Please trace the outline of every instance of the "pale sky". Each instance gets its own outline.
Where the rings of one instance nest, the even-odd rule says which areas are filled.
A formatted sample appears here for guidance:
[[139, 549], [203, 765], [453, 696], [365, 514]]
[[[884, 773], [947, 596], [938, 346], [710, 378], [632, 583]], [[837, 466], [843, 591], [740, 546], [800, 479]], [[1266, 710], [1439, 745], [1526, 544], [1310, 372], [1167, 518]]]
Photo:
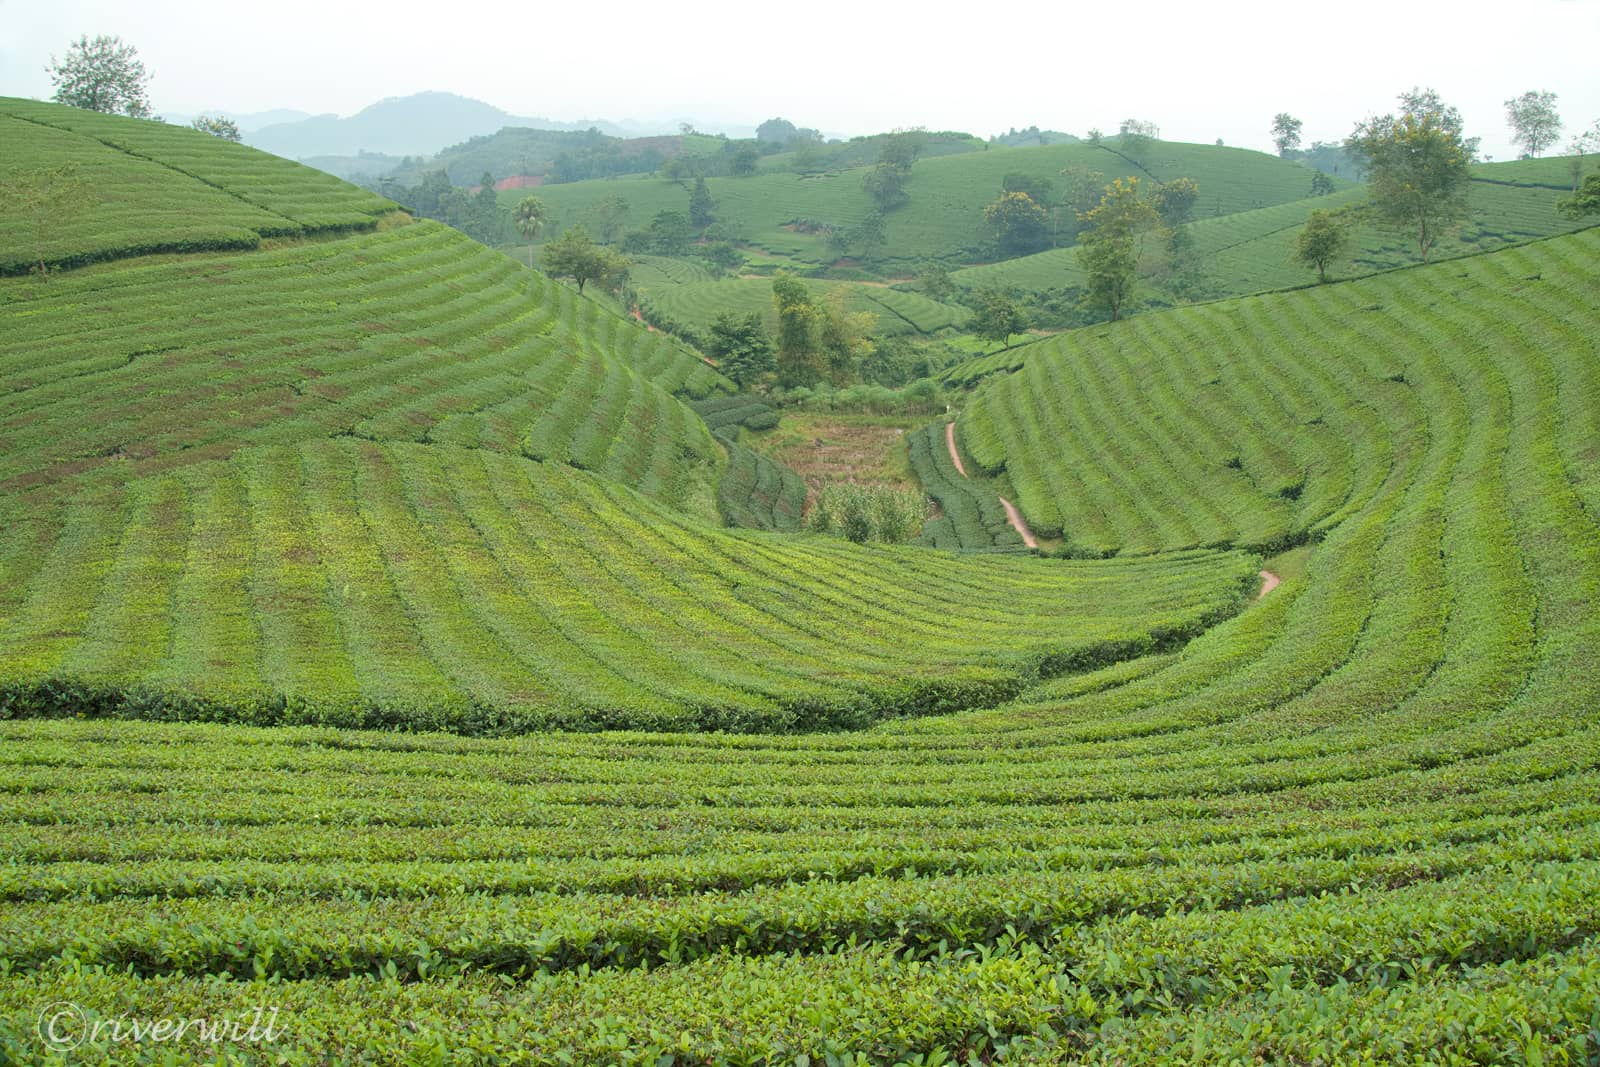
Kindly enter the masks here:
[[1502, 101], [1531, 89], [1554, 90], [1566, 126], [1561, 143], [1600, 118], [1600, 0], [1520, 0], [1516, 4], [1395, 0], [1187, 2], [961, 4], [844, 2], [602, 2], [343, 3], [338, 0], [0, 0], [0, 94], [47, 98], [52, 90], [44, 66], [81, 34], [116, 33], [135, 46], [155, 77], [150, 93], [157, 113], [252, 112], [281, 108], [348, 115], [382, 98], [435, 89], [474, 97], [516, 114], [562, 119], [692, 119], [706, 131], [722, 123], [752, 125], [775, 115], [844, 136], [912, 125], [989, 135], [1029, 124], [1081, 134], [1095, 126], [1110, 132], [1126, 117], [1155, 121], [1164, 138], [1270, 149], [1269, 120], [1282, 109], [1303, 119], [1305, 140], [1341, 140], [1364, 115], [1392, 110], [1396, 93], [1414, 85], [1431, 86], [1458, 109], [1489, 157], [1512, 158]]

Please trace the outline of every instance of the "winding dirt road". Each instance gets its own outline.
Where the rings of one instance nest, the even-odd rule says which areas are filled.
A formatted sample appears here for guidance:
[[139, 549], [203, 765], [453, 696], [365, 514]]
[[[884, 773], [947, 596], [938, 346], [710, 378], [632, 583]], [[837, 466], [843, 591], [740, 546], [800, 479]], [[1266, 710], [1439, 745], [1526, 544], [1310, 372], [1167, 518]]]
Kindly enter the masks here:
[[[1008, 521], [1020, 536], [1026, 547], [1033, 549], [1038, 548], [1038, 542], [1019, 511], [1010, 501], [1003, 497], [998, 497], [1007, 516]], [[964, 477], [970, 477], [965, 468], [955, 441], [955, 429], [954, 422], [946, 423], [946, 437], [949, 453], [956, 469]]]

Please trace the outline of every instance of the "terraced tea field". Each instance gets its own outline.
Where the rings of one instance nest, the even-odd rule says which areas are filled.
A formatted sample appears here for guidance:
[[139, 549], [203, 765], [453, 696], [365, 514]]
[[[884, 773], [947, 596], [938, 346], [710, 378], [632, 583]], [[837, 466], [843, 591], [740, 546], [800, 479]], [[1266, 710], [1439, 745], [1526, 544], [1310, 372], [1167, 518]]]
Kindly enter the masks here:
[[[1135, 175], [1164, 181], [1186, 176], [1198, 181], [1202, 190], [1196, 217], [1229, 214], [1301, 199], [1307, 195], [1312, 173], [1299, 165], [1241, 149], [1162, 142], [1152, 146], [1148, 158], [1136, 161], [1103, 146], [1063, 145], [991, 149], [918, 160], [907, 187], [911, 205], [888, 214], [884, 250], [891, 269], [913, 272], [927, 258], [972, 263], [984, 249], [982, 208], [996, 198], [1006, 174], [1021, 173], [1059, 183], [1062, 170], [1080, 165], [1105, 174], [1105, 181]], [[822, 237], [794, 226], [807, 221], [846, 229], [858, 225], [875, 207], [861, 184], [864, 166], [810, 177], [789, 173], [763, 173], [752, 177], [707, 179], [717, 219], [733, 229], [743, 241], [770, 254], [793, 258], [801, 266], [832, 262], [836, 257]], [[595, 230], [599, 203], [618, 196], [629, 204], [628, 228], [643, 229], [659, 211], [688, 211], [688, 186], [652, 177], [546, 185], [539, 191], [558, 227], [582, 223]], [[508, 211], [518, 198], [512, 191], [500, 195]]]
[[[637, 285], [647, 313], [704, 332], [723, 311], [743, 315], [753, 313], [762, 314], [770, 330], [777, 328], [771, 278], [728, 278], [715, 281]], [[873, 314], [878, 336], [929, 335], [957, 328], [969, 319], [969, 312], [960, 306], [941, 303], [917, 293], [855, 283], [807, 280], [806, 287], [823, 300], [842, 290], [847, 310]]]
[[[958, 541], [986, 532], [985, 495], [1002, 489], [1076, 558], [857, 546], [813, 536], [717, 529], [708, 494], [669, 491], [653, 456], [686, 449], [719, 485], [733, 470], [701, 421], [638, 368], [648, 333], [439, 228], [421, 224], [278, 249], [106, 263], [40, 281], [0, 282], [0, 851], [0, 1060], [31, 1064], [291, 1064], [1592, 1063], [1600, 1045], [1600, 352], [1600, 229], [1352, 282], [1141, 316], [1026, 346], [967, 400], [955, 429], [977, 496], [945, 509]], [[272, 1042], [48, 1044], [39, 1013], [66, 1002], [67, 1039], [115, 1019], [274, 1017]], [[464, 401], [475, 368], [505, 359], [528, 404], [470, 437], [448, 430], [506, 400]], [[616, 416], [607, 386], [552, 383], [585, 368], [649, 397], [664, 419]], [[419, 294], [400, 329], [348, 331], [398, 289]], [[959, 492], [926, 429], [911, 460], [943, 493]], [[531, 436], [563, 404], [581, 408], [566, 433]], [[651, 726], [580, 734], [547, 726]], [[1263, 565], [1285, 579], [1262, 597]]]
[[[1366, 198], [1365, 189], [1354, 187], [1329, 195], [1194, 221], [1190, 228], [1199, 262], [1200, 288], [1211, 297], [1236, 296], [1314, 283], [1316, 274], [1294, 262], [1294, 243], [1311, 210], [1337, 210], [1359, 206]], [[1565, 218], [1557, 210], [1557, 203], [1570, 192], [1533, 181], [1564, 172], [1568, 160], [1541, 160], [1476, 166], [1469, 190], [1468, 217], [1458, 233], [1441, 240], [1431, 257], [1436, 260], [1479, 253], [1583, 228], [1584, 223]], [[965, 287], [1003, 286], [1042, 291], [1084, 284], [1075, 248], [1064, 248], [953, 272], [952, 280]], [[1333, 277], [1359, 276], [1419, 263], [1414, 242], [1367, 222], [1352, 226], [1350, 253], [1332, 268]], [[1534, 171], [1526, 169], [1526, 163], [1551, 164]], [[1157, 287], [1157, 297], [1171, 299]]]

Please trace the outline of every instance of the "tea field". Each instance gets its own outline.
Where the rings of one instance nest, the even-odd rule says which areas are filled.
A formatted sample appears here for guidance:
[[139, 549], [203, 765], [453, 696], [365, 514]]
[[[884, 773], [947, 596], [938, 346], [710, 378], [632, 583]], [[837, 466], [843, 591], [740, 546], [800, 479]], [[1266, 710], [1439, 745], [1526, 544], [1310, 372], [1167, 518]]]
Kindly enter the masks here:
[[[0, 1061], [28, 1064], [1139, 1064], [1592, 1064], [1600, 1054], [1600, 274], [1600, 229], [1330, 285], [1167, 310], [1052, 337], [993, 358], [953, 414], [964, 479], [945, 446], [946, 414], [907, 436], [912, 468], [941, 506], [924, 545], [864, 546], [792, 530], [793, 486], [711, 435], [751, 407], [691, 352], [440, 226], [392, 222], [255, 246], [148, 256], [131, 228], [118, 256], [51, 277], [0, 279]], [[39, 1012], [65, 1001], [81, 1027], [124, 1018], [276, 1018], [274, 1041], [45, 1044]], [[1003, 492], [1054, 547], [1020, 553], [992, 510]], [[720, 525], [740, 505], [766, 518], [770, 532]], [[209, 199], [218, 217], [250, 228], [236, 203]], [[127, 185], [162, 204], [178, 185]]]
[[[1199, 294], [1211, 298], [1242, 295], [1315, 283], [1315, 272], [1294, 262], [1295, 239], [1312, 210], [1340, 211], [1360, 207], [1367, 195], [1362, 187], [1350, 187], [1335, 193], [1237, 213], [1198, 219], [1190, 226], [1199, 265]], [[1459, 230], [1441, 239], [1430, 258], [1437, 259], [1470, 255], [1580, 229], [1586, 224], [1561, 216], [1556, 205], [1571, 189], [1541, 183], [1566, 171], [1570, 159], [1476, 165], [1469, 188], [1467, 216]], [[1037, 290], [1082, 286], [1084, 278], [1072, 246], [952, 272], [952, 281], [966, 287], [998, 286]], [[1414, 242], [1368, 221], [1353, 221], [1349, 251], [1330, 267], [1332, 278], [1355, 277], [1420, 263]], [[1158, 300], [1177, 302], [1158, 281], [1152, 288]], [[1530, 171], [1528, 163], [1549, 165]]]

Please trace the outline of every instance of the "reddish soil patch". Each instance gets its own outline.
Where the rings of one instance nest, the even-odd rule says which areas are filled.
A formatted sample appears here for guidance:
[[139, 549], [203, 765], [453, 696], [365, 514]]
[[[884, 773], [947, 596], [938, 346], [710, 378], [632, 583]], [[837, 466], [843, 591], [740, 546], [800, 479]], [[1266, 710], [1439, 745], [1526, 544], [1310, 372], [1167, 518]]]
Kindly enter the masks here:
[[1272, 572], [1265, 570], [1261, 570], [1258, 574], [1262, 580], [1262, 586], [1258, 595], [1258, 599], [1263, 598], [1281, 583], [1281, 578]]

